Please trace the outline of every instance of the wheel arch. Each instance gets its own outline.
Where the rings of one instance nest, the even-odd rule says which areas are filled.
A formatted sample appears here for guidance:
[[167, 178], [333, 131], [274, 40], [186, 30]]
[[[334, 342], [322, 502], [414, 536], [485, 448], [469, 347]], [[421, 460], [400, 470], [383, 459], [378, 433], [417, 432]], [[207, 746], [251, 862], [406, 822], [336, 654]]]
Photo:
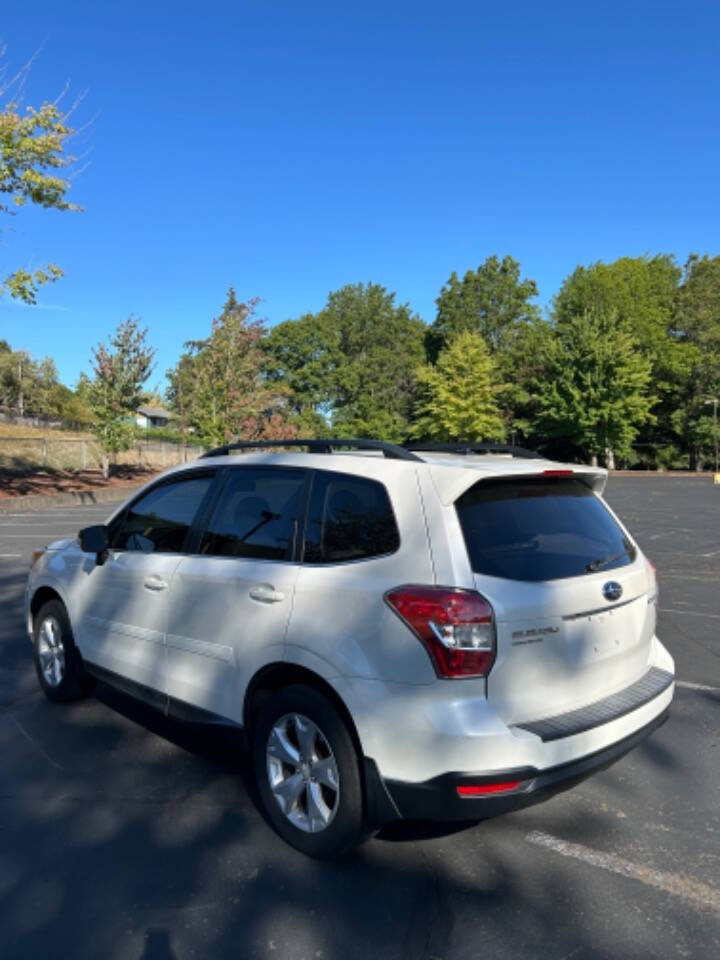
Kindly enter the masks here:
[[327, 680], [309, 668], [285, 661], [278, 661], [267, 665], [257, 671], [248, 685], [243, 710], [243, 724], [247, 746], [252, 745], [253, 720], [264, 701], [275, 692], [294, 684], [305, 685], [326, 696], [336, 708], [345, 723], [357, 753], [363, 794], [363, 805], [367, 821], [371, 827], [375, 828], [400, 817], [397, 808], [387, 792], [374, 760], [365, 755], [355, 723], [349, 710], [341, 696]]
[[63, 597], [57, 590], [47, 584], [43, 584], [36, 589], [31, 598], [28, 608], [30, 620], [28, 626], [31, 632], [34, 630], [34, 621], [37, 614], [43, 605], [50, 600], [56, 600], [60, 602], [67, 612], [67, 606]]
[[243, 710], [243, 726], [251, 737], [255, 715], [267, 698], [273, 693], [285, 687], [295, 684], [300, 684], [308, 686], [323, 694], [331, 701], [345, 721], [360, 758], [364, 755], [357, 730], [351, 714], [342, 698], [329, 682], [313, 670], [287, 661], [277, 661], [266, 665], [256, 672], [247, 687]]

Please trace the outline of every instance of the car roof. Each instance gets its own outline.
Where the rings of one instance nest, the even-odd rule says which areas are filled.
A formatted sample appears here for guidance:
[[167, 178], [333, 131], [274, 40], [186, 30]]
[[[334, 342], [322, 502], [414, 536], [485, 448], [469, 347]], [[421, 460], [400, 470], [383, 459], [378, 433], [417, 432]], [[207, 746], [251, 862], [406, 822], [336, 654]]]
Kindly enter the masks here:
[[221, 455], [203, 458], [171, 468], [167, 475], [181, 470], [204, 469], [219, 466], [283, 466], [343, 472], [380, 479], [403, 475], [412, 470], [428, 470], [442, 503], [453, 503], [462, 493], [479, 480], [492, 478], [542, 476], [557, 478], [571, 475], [584, 482], [595, 492], [602, 493], [607, 479], [607, 471], [602, 468], [578, 464], [558, 462], [538, 457], [529, 458], [492, 454], [460, 454], [420, 451], [415, 451], [416, 460], [386, 459], [380, 451], [349, 451], [326, 453], [291, 451], [264, 451]]

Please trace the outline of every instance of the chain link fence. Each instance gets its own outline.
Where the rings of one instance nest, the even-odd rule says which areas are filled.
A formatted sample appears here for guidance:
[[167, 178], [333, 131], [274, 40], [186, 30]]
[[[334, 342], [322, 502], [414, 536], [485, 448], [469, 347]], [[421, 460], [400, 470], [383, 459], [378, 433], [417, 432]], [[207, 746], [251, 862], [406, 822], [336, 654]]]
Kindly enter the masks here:
[[[54, 436], [49, 432], [47, 436], [0, 436], [0, 469], [19, 471], [30, 471], [44, 468], [73, 471], [98, 470], [102, 468], [102, 450], [98, 443], [90, 437], [69, 438]], [[201, 446], [185, 446], [165, 441], [139, 440], [129, 449], [110, 456], [112, 464], [160, 469], [195, 459], [205, 451]]]

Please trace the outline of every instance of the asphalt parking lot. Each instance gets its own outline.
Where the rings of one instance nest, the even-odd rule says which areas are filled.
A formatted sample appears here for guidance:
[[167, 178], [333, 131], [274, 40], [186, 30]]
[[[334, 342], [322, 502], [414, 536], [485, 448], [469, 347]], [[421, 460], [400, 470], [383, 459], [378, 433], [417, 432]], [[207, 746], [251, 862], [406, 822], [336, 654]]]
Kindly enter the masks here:
[[615, 766], [541, 806], [452, 832], [413, 825], [389, 828], [343, 862], [315, 863], [292, 850], [271, 832], [255, 807], [242, 755], [234, 736], [182, 727], [100, 685], [95, 697], [66, 707], [48, 702], [37, 687], [22, 619], [22, 598], [30, 550], [106, 517], [112, 505], [0, 514], [0, 953], [3, 958], [107, 958], [111, 960], [271, 957], [316, 960], [371, 958], [446, 960], [542, 958], [548, 960], [711, 958], [720, 956], [720, 487], [696, 478], [612, 478], [606, 495], [658, 568], [660, 580], [660, 636], [675, 657], [679, 686], [669, 722]]

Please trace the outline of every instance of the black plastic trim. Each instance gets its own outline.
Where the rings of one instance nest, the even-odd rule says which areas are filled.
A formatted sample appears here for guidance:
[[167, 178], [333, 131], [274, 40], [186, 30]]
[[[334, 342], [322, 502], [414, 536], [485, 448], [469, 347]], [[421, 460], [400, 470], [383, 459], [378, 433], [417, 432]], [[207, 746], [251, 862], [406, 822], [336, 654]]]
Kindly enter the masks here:
[[461, 455], [486, 454], [500, 453], [510, 455], [517, 458], [546, 460], [547, 458], [533, 450], [512, 444], [494, 443], [490, 442], [480, 443], [436, 443], [410, 442], [403, 445], [407, 450], [420, 452], [437, 453], [449, 453]]
[[673, 683], [675, 675], [654, 666], [633, 684], [617, 693], [582, 708], [539, 720], [515, 725], [516, 727], [539, 736], [545, 743], [582, 733], [619, 718], [639, 708], [657, 697]]
[[170, 696], [165, 693], [83, 659], [83, 665], [88, 672], [99, 680], [133, 698], [141, 701], [167, 716], [168, 715], [184, 723], [208, 726], [222, 726], [242, 730], [242, 725], [219, 715]]
[[163, 692], [133, 680], [92, 662], [84, 659], [83, 664], [88, 673], [110, 686], [130, 696], [143, 702], [165, 714], [168, 712], [168, 696]]
[[[486, 819], [539, 803], [562, 791], [569, 789], [589, 776], [610, 766], [644, 740], [668, 719], [669, 706], [648, 724], [627, 737], [606, 748], [574, 761], [541, 771], [533, 767], [516, 768], [478, 774], [451, 772], [420, 783], [386, 780], [385, 787], [402, 817], [409, 819], [446, 821]], [[518, 788], [504, 793], [473, 797], [460, 797], [457, 793], [457, 786], [510, 781], [520, 781]]]
[[295, 438], [267, 441], [239, 441], [221, 446], [210, 450], [203, 454], [201, 458], [209, 458], [227, 455], [233, 450], [261, 450], [266, 449], [303, 447], [312, 453], [332, 454], [333, 448], [351, 448], [359, 450], [376, 451], [382, 452], [386, 458], [400, 460], [422, 462], [421, 458], [416, 456], [404, 447], [384, 441], [369, 439], [331, 438], [313, 438], [299, 439]]

